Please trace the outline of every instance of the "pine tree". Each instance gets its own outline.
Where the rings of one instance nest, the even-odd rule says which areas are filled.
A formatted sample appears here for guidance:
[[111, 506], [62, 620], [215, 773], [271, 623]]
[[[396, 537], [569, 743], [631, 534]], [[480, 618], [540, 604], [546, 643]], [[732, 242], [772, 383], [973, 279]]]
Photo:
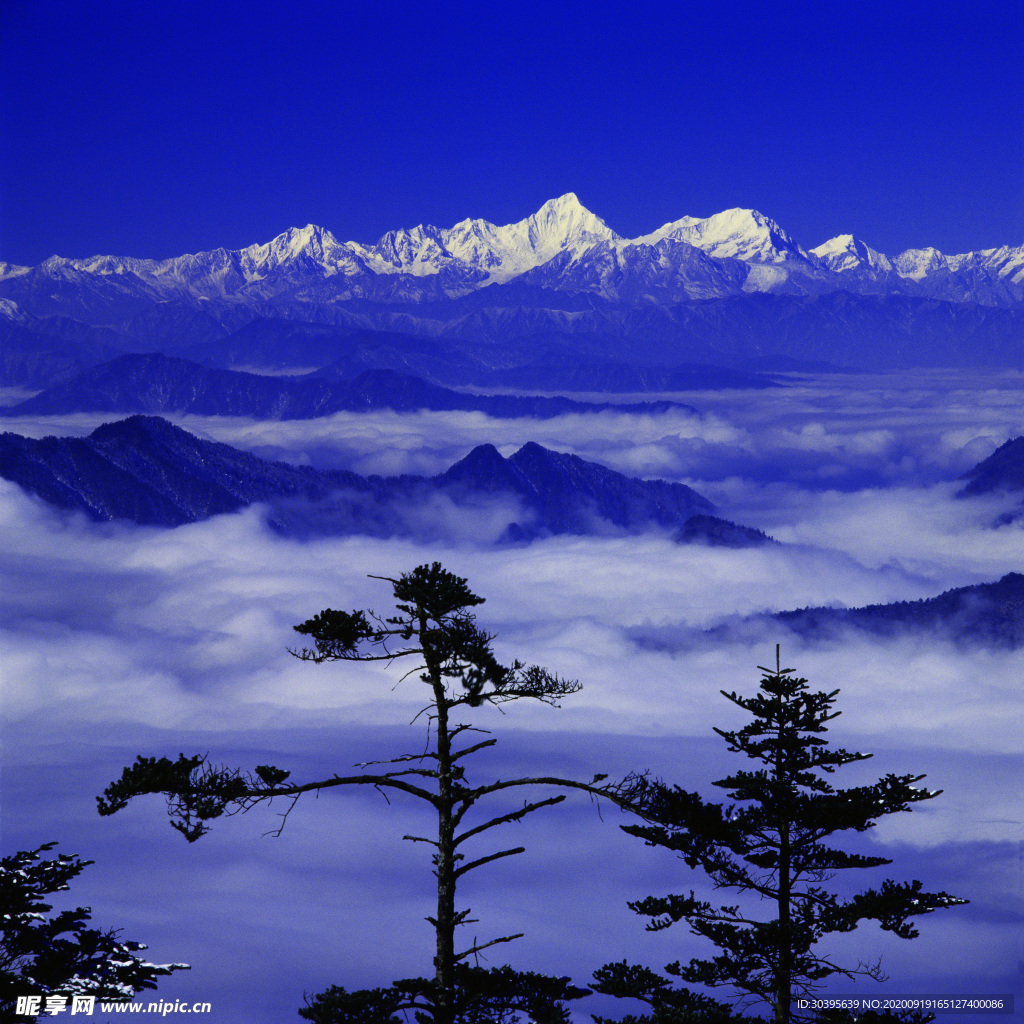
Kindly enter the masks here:
[[141, 757], [98, 797], [100, 814], [114, 814], [132, 798], [145, 793], [165, 793], [173, 826], [193, 842], [209, 829], [207, 822], [225, 813], [279, 798], [290, 801], [283, 820], [302, 794], [353, 785], [371, 785], [383, 791], [396, 791], [429, 803], [437, 813], [437, 832], [431, 836], [404, 836], [407, 840], [432, 846], [436, 891], [436, 914], [428, 918], [435, 931], [434, 980], [406, 999], [394, 990], [362, 990], [371, 1003], [357, 1013], [351, 1010], [354, 994], [335, 990], [350, 1015], [337, 1020], [390, 1019], [386, 1008], [430, 1008], [429, 1019], [438, 1024], [465, 1020], [484, 975], [462, 975], [469, 981], [459, 986], [456, 973], [483, 949], [521, 937], [510, 933], [458, 950], [455, 939], [456, 928], [472, 921], [469, 908], [456, 908], [456, 885], [469, 872], [525, 851], [523, 847], [501, 849], [466, 860], [469, 841], [498, 826], [521, 820], [525, 815], [565, 800], [565, 792], [544, 796], [477, 821], [471, 814], [486, 799], [524, 787], [574, 788], [624, 804], [630, 796], [624, 788], [603, 784], [603, 774], [585, 782], [549, 777], [518, 778], [470, 784], [464, 760], [498, 742], [485, 730], [453, 716], [485, 704], [499, 706], [522, 698], [553, 705], [580, 687], [539, 667], [498, 663], [491, 647], [493, 637], [478, 626], [470, 609], [484, 602], [465, 583], [435, 562], [395, 578], [374, 576], [391, 584], [397, 613], [386, 618], [369, 611], [346, 612], [326, 609], [294, 628], [314, 645], [291, 653], [312, 663], [343, 661], [397, 661], [413, 658], [425, 689], [431, 741], [425, 751], [356, 766], [378, 770], [297, 784], [289, 782], [290, 772], [262, 764], [252, 773], [210, 765], [204, 757], [180, 755], [177, 761]]
[[[809, 995], [830, 976], [884, 978], [879, 963], [842, 966], [816, 948], [826, 934], [852, 931], [861, 921], [874, 920], [885, 930], [907, 940], [919, 935], [911, 918], [967, 902], [944, 893], [923, 893], [921, 882], [899, 883], [888, 880], [845, 901], [823, 885], [839, 870], [875, 868], [892, 862], [884, 857], [845, 852], [825, 842], [840, 832], [866, 832], [883, 816], [904, 811], [940, 793], [916, 787], [924, 775], [888, 775], [871, 785], [836, 790], [826, 778], [842, 766], [866, 760], [872, 755], [831, 748], [823, 735], [840, 712], [831, 710], [838, 692], [812, 692], [807, 681], [780, 667], [778, 648], [775, 669], [766, 668], [756, 697], [720, 692], [754, 719], [738, 731], [715, 729], [731, 750], [761, 764], [754, 770], [739, 770], [713, 784], [727, 791], [731, 804], [706, 803], [699, 795], [649, 780], [635, 808], [648, 824], [621, 827], [650, 845], [675, 850], [690, 868], [703, 868], [718, 889], [730, 889], [773, 906], [771, 918], [741, 904], [716, 906], [691, 894], [645, 898], [628, 906], [649, 919], [648, 930], [661, 930], [685, 919], [694, 934], [709, 939], [719, 950], [714, 957], [669, 965], [665, 972], [689, 984], [716, 988], [728, 985], [742, 994], [739, 1006], [767, 1003], [777, 1023], [803, 1019], [791, 1007], [796, 998]], [[715, 1020], [708, 1006], [691, 1007], [699, 1012], [681, 1016], [672, 1011], [669, 982], [651, 972], [622, 963], [605, 965], [597, 975], [596, 991], [643, 999], [656, 1010], [654, 1020]]]
[[70, 882], [94, 861], [83, 861], [76, 855], [59, 854], [49, 858], [42, 856], [57, 845], [52, 841], [32, 850], [18, 852], [0, 860], [0, 1019], [13, 1021], [19, 996], [52, 997], [92, 996], [112, 1001], [129, 1001], [135, 993], [156, 987], [156, 979], [189, 967], [184, 964], [152, 964], [136, 955], [147, 947], [139, 942], [121, 940], [117, 930], [91, 927], [91, 908], [80, 907], [51, 914], [54, 906], [46, 900], [51, 894], [68, 890]]

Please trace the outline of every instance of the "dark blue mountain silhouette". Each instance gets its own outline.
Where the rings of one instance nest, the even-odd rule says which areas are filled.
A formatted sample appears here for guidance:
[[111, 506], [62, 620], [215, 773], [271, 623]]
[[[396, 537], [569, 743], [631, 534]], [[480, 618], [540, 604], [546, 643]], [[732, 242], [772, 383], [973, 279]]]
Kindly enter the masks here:
[[[387, 366], [452, 384], [479, 383], [495, 369], [527, 366], [557, 350], [569, 358], [621, 361], [627, 352], [641, 364], [672, 366], [681, 360], [749, 370], [752, 361], [775, 370], [796, 364], [840, 363], [851, 369], [880, 370], [924, 366], [1021, 366], [1024, 310], [1018, 298], [996, 307], [961, 297], [899, 294], [858, 294], [842, 289], [819, 294], [734, 294], [681, 301], [643, 299], [625, 302], [517, 281], [491, 285], [454, 299], [436, 293], [444, 285], [440, 275], [377, 281], [381, 293], [340, 299], [336, 279], [297, 264], [291, 287], [265, 299], [239, 292], [225, 296], [179, 292], [174, 299], [132, 273], [96, 273], [44, 265], [0, 280], [0, 294], [38, 321], [60, 315], [84, 325], [113, 325], [122, 339], [121, 351], [151, 348], [238, 366], [310, 367], [328, 364], [358, 347], [373, 367]], [[246, 325], [256, 319], [271, 325], [255, 331], [260, 348], [247, 347]]]
[[675, 482], [637, 480], [570, 454], [553, 452], [531, 441], [506, 460], [492, 445], [481, 445], [433, 481], [454, 499], [466, 501], [482, 494], [515, 495], [537, 524], [515, 523], [510, 526], [510, 537], [526, 538], [538, 532], [586, 534], [607, 532], [611, 528], [629, 532], [656, 527], [675, 530], [680, 541], [742, 546], [770, 542], [768, 536], [710, 515], [715, 506], [690, 488]]
[[499, 418], [549, 418], [563, 414], [608, 411], [658, 413], [673, 408], [689, 411], [690, 407], [666, 401], [626, 405], [581, 402], [561, 397], [531, 397], [465, 394], [435, 385], [419, 378], [387, 369], [366, 370], [353, 380], [327, 380], [318, 376], [278, 377], [206, 367], [187, 360], [156, 353], [124, 355], [80, 373], [7, 410], [9, 415], [54, 414], [89, 411], [156, 414], [169, 412], [252, 417], [262, 419], [307, 419], [344, 411], [394, 410], [477, 411]]
[[[1024, 492], [1024, 435], [1007, 441], [990, 456], [962, 475], [959, 479], [969, 481], [956, 495], [962, 499], [988, 494]], [[1015, 509], [1011, 509], [998, 517], [994, 525], [1004, 525], [1024, 517], [1024, 495]]]
[[960, 479], [969, 481], [959, 492], [960, 496], [972, 496], [1001, 491], [1011, 492], [1024, 490], [1024, 436], [1010, 439], [1002, 445], [990, 456], [962, 475]]
[[[451, 384], [490, 386], [507, 373], [509, 386], [534, 363], [552, 367], [545, 387], [564, 391], [578, 363], [632, 363], [635, 368], [706, 364], [738, 370], [776, 372], [817, 365], [849, 369], [894, 369], [915, 366], [1021, 366], [1024, 307], [1002, 308], [900, 295], [855, 295], [844, 291], [810, 296], [755, 294], [663, 304], [620, 305], [590, 295], [584, 302], [547, 289], [529, 290], [512, 282], [436, 303], [370, 303], [362, 299], [304, 309], [300, 304], [261, 319], [256, 327], [242, 326], [225, 338], [196, 343], [188, 333], [179, 333], [175, 351], [190, 358], [237, 366], [322, 366], [342, 358], [347, 376], [356, 368], [386, 366]], [[21, 292], [7, 282], [11, 296], [29, 308]]]
[[158, 417], [138, 415], [99, 427], [89, 437], [29, 439], [9, 432], [0, 436], [0, 475], [59, 507], [81, 511], [97, 520], [124, 519], [146, 525], [175, 526], [259, 502], [269, 505], [268, 520], [278, 531], [293, 535], [329, 534], [416, 535], [431, 531], [431, 503], [444, 498], [456, 516], [471, 517], [489, 504], [512, 510], [502, 540], [523, 541], [550, 534], [637, 533], [652, 529], [670, 530], [680, 541], [740, 545], [770, 542], [767, 536], [714, 517], [712, 503], [684, 484], [633, 479], [599, 465], [529, 443], [506, 460], [492, 445], [481, 445], [439, 476], [364, 477], [344, 471], [324, 471], [261, 459], [224, 444], [203, 440]]
[[96, 520], [127, 519], [140, 524], [174, 526], [241, 508], [251, 503], [286, 497], [318, 499], [341, 487], [371, 489], [365, 478], [345, 472], [320, 473], [312, 469], [264, 460], [220, 443], [203, 440], [157, 417], [135, 416], [116, 423], [104, 424], [86, 438], [48, 437], [34, 441], [9, 432], [0, 436], [0, 474], [55, 505], [84, 511]]
[[41, 320], [25, 316], [21, 323], [2, 315], [0, 309], [0, 381], [6, 386], [23, 386], [29, 388], [47, 387], [71, 378], [88, 367], [113, 358], [118, 352], [116, 335], [112, 332], [79, 323], [64, 317], [54, 317]]
[[927, 634], [959, 644], [1016, 649], [1024, 646], [1024, 573], [1010, 572], [997, 581], [954, 588], [932, 598], [872, 605], [856, 608], [816, 607], [730, 618], [708, 630], [682, 625], [632, 627], [628, 634], [642, 648], [665, 651], [688, 650], [706, 643], [781, 641], [785, 647], [787, 635], [799, 637], [804, 643], [833, 645], [848, 642], [853, 634], [890, 638]]
[[935, 597], [916, 601], [872, 605], [853, 609], [807, 608], [779, 613], [772, 618], [808, 640], [828, 640], [837, 638], [850, 628], [881, 635], [895, 636], [907, 632], [933, 630], [956, 639], [969, 638], [972, 642], [1017, 648], [1024, 645], [1024, 575], [1012, 571], [996, 582], [966, 586], [949, 590]]
[[[768, 376], [754, 371], [756, 367], [745, 370], [720, 366], [696, 364], [662, 365], [640, 365], [612, 359], [596, 360], [575, 356], [554, 360], [549, 356], [540, 358], [535, 362], [494, 371], [491, 385], [536, 390], [550, 390], [556, 387], [561, 391], [638, 393], [732, 389], [770, 389], [784, 386]], [[773, 370], [801, 368], [776, 365]]]

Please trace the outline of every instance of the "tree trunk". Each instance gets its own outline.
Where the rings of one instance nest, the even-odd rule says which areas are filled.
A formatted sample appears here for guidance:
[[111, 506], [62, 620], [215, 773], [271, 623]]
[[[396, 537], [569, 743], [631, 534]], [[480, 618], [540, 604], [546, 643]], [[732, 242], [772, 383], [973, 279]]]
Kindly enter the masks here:
[[[451, 742], [449, 733], [448, 712], [443, 678], [432, 654], [424, 645], [425, 660], [435, 696], [438, 768], [438, 842], [436, 867], [437, 891], [435, 978], [438, 987], [433, 1024], [455, 1024], [455, 961], [454, 934], [456, 917], [455, 904], [456, 887]], [[426, 622], [421, 621], [421, 636], [425, 634]]]
[[[779, 954], [777, 974], [775, 1017], [776, 1024], [789, 1024], [790, 1018], [792, 977], [791, 906], [791, 834], [790, 829], [792, 809], [788, 798], [790, 782], [787, 752], [789, 722], [780, 719], [775, 764], [776, 802], [779, 815], [779, 857], [778, 880], [779, 940]], [[781, 675], [779, 648], [777, 644], [777, 675]]]
[[790, 877], [791, 859], [788, 827], [784, 826], [780, 839], [779, 880], [778, 905], [779, 913], [779, 949], [775, 1017], [776, 1024], [788, 1024], [790, 1016], [792, 976], [791, 921], [791, 881]]

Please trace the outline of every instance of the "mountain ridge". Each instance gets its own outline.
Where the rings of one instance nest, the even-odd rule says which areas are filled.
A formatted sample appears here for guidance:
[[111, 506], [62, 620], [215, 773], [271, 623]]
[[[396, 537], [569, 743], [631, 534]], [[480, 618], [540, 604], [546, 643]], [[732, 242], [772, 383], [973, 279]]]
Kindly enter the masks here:
[[1024, 574], [1011, 571], [997, 580], [951, 588], [933, 597], [853, 607], [817, 606], [731, 617], [706, 630], [686, 625], [636, 626], [628, 630], [632, 640], [642, 648], [663, 651], [690, 650], [703, 643], [762, 641], [766, 635], [777, 643], [780, 629], [791, 635], [790, 644], [794, 642], [814, 647], [849, 643], [859, 635], [879, 637], [894, 641], [927, 637], [971, 646], [1015, 650], [1024, 647]]
[[1022, 493], [1016, 507], [1001, 514], [996, 521], [996, 525], [1003, 525], [1024, 518], [1024, 435], [1007, 440], [990, 455], [958, 478], [968, 482], [955, 494], [959, 498], [969, 498], [989, 494], [1009, 494]]
[[879, 635], [896, 637], [913, 631], [932, 630], [956, 640], [970, 638], [974, 643], [1014, 649], [1024, 645], [1024, 574], [1011, 572], [994, 582], [953, 588], [931, 598], [872, 605], [849, 609], [820, 607], [799, 609], [777, 613], [772, 618], [806, 640], [817, 642], [837, 641], [850, 629]]
[[6, 416], [55, 415], [74, 412], [169, 413], [250, 417], [273, 420], [312, 419], [340, 412], [362, 412], [384, 409], [407, 413], [420, 410], [481, 412], [495, 418], [547, 419], [566, 414], [591, 414], [611, 411], [638, 414], [657, 414], [673, 409], [696, 414], [694, 407], [667, 401], [628, 404], [583, 402], [561, 397], [470, 394], [454, 391], [389, 368], [367, 369], [351, 379], [328, 379], [319, 375], [277, 377], [209, 367], [160, 353], [126, 354], [86, 370], [5, 410]]
[[[348, 335], [390, 334], [399, 347], [382, 338], [369, 368], [401, 369], [443, 384], [486, 386], [492, 372], [571, 359], [642, 367], [700, 363], [743, 371], [803, 366], [880, 370], [944, 366], [1024, 368], [1024, 244], [949, 256], [932, 249], [914, 249], [889, 257], [851, 235], [840, 235], [808, 250], [770, 217], [740, 207], [702, 218], [685, 216], [634, 240], [621, 237], [569, 192], [520, 221], [503, 226], [468, 218], [449, 228], [421, 225], [389, 231], [374, 243], [343, 242], [317, 225], [289, 229], [270, 241], [238, 250], [219, 249], [157, 261], [125, 257], [51, 258], [33, 268], [0, 268], [0, 340], [15, 338], [18, 358], [4, 358], [5, 383], [44, 386], [95, 360], [82, 348], [87, 333], [124, 351], [162, 351], [240, 369], [312, 369], [342, 359], [346, 343], [341, 338], [312, 365], [292, 353], [266, 365], [237, 350], [230, 361], [216, 354], [230, 336], [256, 321], [323, 325]], [[68, 326], [53, 344], [55, 317]]]
[[29, 439], [13, 433], [0, 434], [0, 475], [54, 506], [86, 514], [95, 521], [127, 520], [141, 525], [175, 527], [260, 502], [268, 505], [267, 522], [281, 534], [298, 537], [323, 535], [430, 536], [432, 531], [470, 529], [477, 520], [486, 522], [490, 538], [500, 543], [524, 543], [544, 536], [605, 534], [630, 535], [658, 529], [682, 543], [740, 546], [773, 543], [766, 535], [717, 517], [712, 503], [685, 484], [635, 479], [572, 455], [550, 451], [531, 441], [507, 459], [491, 445], [480, 445], [446, 471], [434, 476], [365, 477], [343, 470], [322, 470], [266, 460], [217, 442], [203, 440], [159, 417], [136, 415], [98, 427], [87, 437]]
[[[164, 296], [265, 298], [286, 292], [298, 267], [325, 280], [331, 277], [344, 298], [401, 293], [416, 300], [437, 295], [451, 298], [535, 271], [563, 253], [578, 261], [593, 247], [651, 250], [658, 265], [670, 242], [682, 243], [718, 261], [736, 261], [747, 291], [794, 291], [804, 293], [845, 288], [856, 291], [878, 284], [880, 279], [859, 273], [867, 265], [885, 266], [884, 286], [909, 294], [966, 301], [967, 288], [956, 281], [971, 278], [971, 301], [1000, 305], [1024, 301], [1024, 244], [949, 256], [932, 249], [907, 250], [891, 258], [853, 238], [852, 256], [840, 261], [828, 258], [846, 236], [839, 235], [812, 249], [803, 249], [778, 223], [755, 210], [735, 208], [702, 218], [686, 216], [632, 240], [619, 236], [570, 192], [546, 202], [535, 214], [506, 226], [479, 219], [466, 219], [447, 229], [422, 224], [388, 231], [374, 243], [341, 242], [322, 226], [291, 227], [270, 241], [231, 251], [221, 249], [158, 260], [98, 255], [82, 259], [52, 257], [33, 268], [0, 264], [0, 278], [11, 283], [39, 274], [65, 282], [80, 274], [136, 281]], [[396, 275], [411, 281], [403, 287], [380, 281]]]

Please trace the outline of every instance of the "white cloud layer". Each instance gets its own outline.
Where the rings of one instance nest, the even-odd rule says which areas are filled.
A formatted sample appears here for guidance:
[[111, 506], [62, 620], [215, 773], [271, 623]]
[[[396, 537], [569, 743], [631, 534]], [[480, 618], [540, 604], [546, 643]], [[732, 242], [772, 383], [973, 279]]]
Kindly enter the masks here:
[[[697, 415], [681, 410], [660, 414], [574, 414], [546, 420], [496, 420], [479, 413], [343, 413], [322, 419], [266, 422], [224, 417], [168, 416], [184, 428], [267, 457], [378, 474], [441, 472], [479, 443], [495, 443], [506, 456], [529, 440], [559, 450], [570, 451], [631, 475], [689, 481], [719, 481], [738, 475], [761, 482], [790, 480], [811, 489], [926, 483], [953, 478], [990, 454], [1004, 440], [1024, 433], [1024, 374], [1014, 371], [936, 371], [888, 375], [784, 376], [782, 389], [626, 395], [633, 402], [665, 397], [697, 408]], [[28, 436], [83, 434], [116, 417], [110, 414], [78, 414], [56, 417], [20, 417], [10, 420], [10, 429]], [[579, 397], [607, 402], [609, 395], [596, 394]]]
[[[964, 382], [925, 374], [913, 379], [854, 378], [805, 383], [784, 392], [687, 395], [703, 415], [565, 417], [539, 424], [465, 415], [371, 416], [272, 424], [184, 420], [185, 427], [267, 454], [379, 472], [437, 472], [484, 440], [508, 453], [530, 439], [635, 473], [696, 482], [730, 518], [765, 529], [786, 544], [741, 550], [675, 545], [662, 536], [555, 538], [523, 547], [494, 549], [502, 510], [490, 505], [469, 523], [441, 507], [435, 543], [355, 538], [286, 541], [267, 528], [259, 507], [169, 531], [95, 523], [55, 512], [0, 480], [5, 760], [5, 798], [12, 810], [4, 849], [59, 838], [64, 849], [98, 859], [88, 893], [101, 917], [152, 943], [155, 957], [193, 959], [197, 970], [160, 988], [210, 998], [209, 957], [227, 1022], [262, 1024], [292, 1014], [302, 995], [334, 982], [377, 983], [430, 971], [422, 898], [430, 870], [420, 851], [394, 841], [406, 814], [369, 799], [308, 801], [276, 842], [256, 840], [275, 820], [235, 819], [187, 851], [152, 800], [108, 821], [95, 816], [93, 798], [138, 753], [206, 752], [223, 761], [331, 771], [423, 741], [407, 727], [420, 705], [419, 682], [377, 665], [310, 666], [289, 656], [293, 625], [325, 607], [389, 609], [387, 586], [366, 574], [394, 575], [436, 558], [488, 600], [477, 612], [504, 657], [534, 661], [585, 684], [561, 709], [518, 707], [480, 719], [509, 738], [507, 757], [577, 774], [644, 767], [711, 796], [709, 781], [729, 764], [710, 728], [743, 722], [719, 690], [752, 693], [780, 641], [783, 660], [821, 689], [841, 689], [833, 742], [874, 752], [864, 776], [923, 771], [942, 797], [880, 826], [875, 837], [898, 863], [909, 857], [931, 887], [973, 890], [959, 923], [928, 922], [921, 941], [887, 946], [898, 976], [919, 985], [968, 933], [973, 959], [956, 967], [967, 978], [1010, 978], [1011, 933], [1023, 913], [1010, 868], [1024, 818], [1019, 789], [1024, 729], [1024, 652], [970, 646], [927, 635], [886, 641], [852, 633], [839, 644], [807, 646], [768, 630], [716, 642], [695, 633], [737, 615], [823, 604], [851, 606], [920, 598], [1024, 569], [1022, 525], [991, 528], [1002, 499], [959, 501], [949, 480], [1023, 428], [1019, 374]], [[586, 803], [523, 832], [530, 855], [494, 872], [472, 905], [496, 930], [513, 905], [528, 935], [508, 956], [520, 966], [573, 973], [578, 982], [603, 961], [628, 956], [656, 965], [696, 952], [683, 934], [647, 937], [624, 900], [690, 886], [694, 879], [595, 817]], [[269, 959], [271, 1002], [254, 997], [251, 964]], [[566, 920], [576, 921], [573, 953], [565, 959]], [[588, 878], [592, 899], [572, 891], [579, 878]], [[40, 432], [65, 433], [65, 423], [38, 423]], [[566, 852], [567, 820], [581, 841]], [[79, 433], [100, 421], [78, 417]], [[639, 644], [645, 632], [667, 642]]]

